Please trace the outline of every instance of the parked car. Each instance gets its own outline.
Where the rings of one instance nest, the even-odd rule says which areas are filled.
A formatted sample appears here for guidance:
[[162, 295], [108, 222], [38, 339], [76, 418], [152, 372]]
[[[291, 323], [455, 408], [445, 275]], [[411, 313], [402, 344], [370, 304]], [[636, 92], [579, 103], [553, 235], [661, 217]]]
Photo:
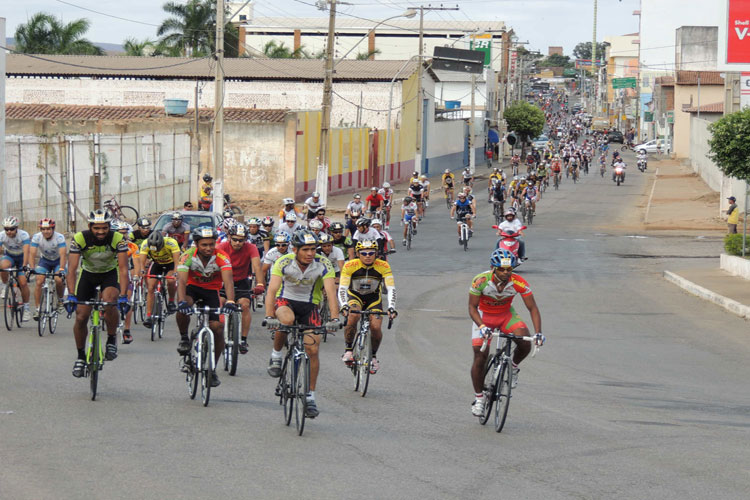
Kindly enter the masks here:
[[[198, 227], [208, 227], [217, 228], [224, 218], [220, 214], [215, 212], [197, 211], [179, 211], [183, 216], [183, 221], [192, 229]], [[173, 212], [171, 211], [163, 214], [159, 217], [153, 227], [153, 231], [162, 231], [165, 226], [172, 222], [171, 221]]]
[[654, 153], [665, 152], [671, 149], [670, 144], [662, 139], [655, 139], [645, 143], [634, 146], [633, 150], [638, 153]]
[[536, 149], [544, 149], [547, 145], [549, 138], [547, 135], [543, 134], [538, 137], [532, 141], [532, 147]]
[[610, 143], [618, 142], [616, 143], [624, 144], [624, 136], [622, 132], [618, 130], [612, 130], [607, 134], [607, 138]]

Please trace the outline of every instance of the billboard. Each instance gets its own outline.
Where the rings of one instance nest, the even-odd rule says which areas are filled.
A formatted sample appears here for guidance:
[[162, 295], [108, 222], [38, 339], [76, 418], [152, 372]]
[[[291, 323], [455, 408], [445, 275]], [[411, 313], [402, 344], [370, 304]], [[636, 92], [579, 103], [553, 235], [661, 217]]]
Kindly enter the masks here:
[[717, 69], [728, 71], [750, 71], [750, 0], [719, 0], [719, 6], [722, 10], [719, 28]]
[[479, 51], [484, 53], [484, 66], [487, 67], [491, 65], [492, 61], [491, 52], [492, 54], [492, 34], [487, 33], [489, 34], [471, 35], [470, 49], [472, 50]]

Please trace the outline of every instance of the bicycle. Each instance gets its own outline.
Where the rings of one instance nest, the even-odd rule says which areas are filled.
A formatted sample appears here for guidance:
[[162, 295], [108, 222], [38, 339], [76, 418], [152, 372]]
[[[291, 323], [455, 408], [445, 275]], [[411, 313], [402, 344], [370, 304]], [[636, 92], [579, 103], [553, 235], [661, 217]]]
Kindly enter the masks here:
[[131, 206], [124, 205], [120, 205], [117, 201], [114, 196], [113, 197], [103, 202], [103, 207], [108, 210], [109, 210], [113, 217], [125, 221], [135, 224], [139, 217], [139, 213], [138, 210]]
[[554, 188], [555, 190], [559, 190], [560, 178], [560, 172], [556, 172], [554, 175]]
[[450, 209], [454, 202], [453, 197], [454, 190], [453, 187], [448, 187], [444, 188], [444, 193], [446, 204], [448, 209]]
[[225, 315], [224, 326], [225, 349], [224, 356], [224, 370], [229, 372], [230, 376], [235, 376], [239, 358], [240, 335], [241, 315], [241, 311], [235, 311], [235, 312]]
[[[494, 417], [495, 431], [499, 433], [503, 429], [507, 416], [511, 396], [512, 384], [512, 371], [511, 356], [513, 340], [531, 341], [533, 346], [531, 354], [533, 358], [539, 349], [539, 345], [534, 344], [534, 336], [516, 336], [512, 334], [506, 334], [496, 328], [485, 338], [481, 348], [481, 352], [485, 351], [493, 336], [498, 338], [495, 353], [488, 358], [485, 374], [483, 391], [485, 399], [484, 413], [480, 419], [480, 424], [485, 425], [492, 413], [493, 404], [495, 406]], [[501, 339], [505, 339], [504, 343]]]
[[133, 307], [133, 319], [136, 324], [141, 323], [145, 320], [147, 315], [146, 308], [146, 285], [140, 276], [133, 277], [133, 293], [132, 297]]
[[147, 274], [146, 277], [158, 280], [154, 293], [154, 297], [151, 314], [151, 341], [155, 341], [156, 338], [162, 339], [167, 316], [170, 314], [167, 306], [168, 302], [168, 294], [167, 279], [175, 280], [176, 278], [170, 275], [155, 275]]
[[[119, 304], [116, 302], [104, 302], [100, 300], [101, 288], [97, 287], [94, 300], [84, 301], [78, 301], [75, 306], [85, 305], [92, 306], [89, 329], [85, 344], [86, 356], [86, 368], [84, 376], [90, 378], [90, 384], [91, 400], [94, 401], [97, 395], [99, 372], [103, 370], [106, 357], [105, 355], [106, 343], [101, 342], [101, 331], [105, 328], [106, 324], [102, 317], [104, 307], [113, 307]], [[68, 319], [73, 315], [69, 312]]]
[[472, 214], [464, 214], [464, 215], [457, 217], [457, 223], [460, 227], [460, 231], [459, 244], [463, 245], [464, 251], [468, 251], [468, 240], [471, 236], [467, 220], [472, 218]]
[[[279, 404], [283, 406], [285, 424], [289, 426], [294, 413], [296, 427], [298, 435], [302, 435], [306, 419], [307, 401], [307, 395], [309, 391], [310, 369], [310, 360], [305, 351], [304, 336], [309, 333], [323, 333], [324, 327], [318, 327], [307, 325], [280, 325], [272, 330], [291, 334], [291, 338], [287, 338], [287, 352], [284, 358], [278, 384], [274, 394], [280, 398]], [[261, 325], [267, 326], [265, 319]]]
[[49, 327], [49, 334], [55, 334], [57, 323], [59, 315], [58, 306], [60, 300], [57, 294], [57, 290], [55, 281], [55, 277], [64, 278], [65, 273], [60, 271], [56, 272], [38, 273], [33, 270], [28, 273], [44, 277], [44, 282], [42, 287], [39, 306], [38, 329], [39, 336], [42, 337], [46, 328]]
[[4, 318], [7, 331], [12, 331], [14, 321], [20, 329], [23, 315], [23, 305], [17, 277], [19, 273], [23, 271], [19, 268], [15, 268], [11, 267], [2, 271], [9, 273], [8, 281], [5, 285], [4, 310]]
[[414, 227], [416, 224], [416, 214], [409, 222], [404, 221], [404, 223], [408, 224], [407, 228], [406, 243], [407, 250], [411, 250], [412, 241], [415, 235], [414, 231]]
[[503, 202], [501, 201], [494, 200], [493, 203], [493, 216], [495, 217], [496, 225], [498, 225], [502, 222], [503, 218]]
[[524, 222], [530, 225], [532, 224], [534, 215], [534, 211], [531, 205], [531, 202], [528, 198], [524, 203], [525, 208], [524, 211]]
[[[359, 391], [362, 398], [366, 396], [369, 384], [370, 370], [373, 354], [370, 327], [370, 316], [375, 316], [380, 317], [388, 314], [387, 312], [371, 310], [365, 310], [361, 311], [349, 311], [360, 315], [360, 325], [354, 340], [352, 354], [353, 360], [349, 366], [352, 372], [354, 379], [354, 391]], [[389, 318], [387, 328], [390, 330], [394, 319]]]
[[194, 305], [191, 314], [198, 314], [198, 323], [191, 333], [191, 351], [183, 356], [181, 371], [186, 374], [186, 381], [190, 399], [195, 399], [197, 391], [199, 377], [201, 384], [201, 400], [204, 407], [209, 405], [211, 386], [216, 365], [214, 353], [214, 333], [208, 326], [210, 314], [221, 314], [223, 309]]

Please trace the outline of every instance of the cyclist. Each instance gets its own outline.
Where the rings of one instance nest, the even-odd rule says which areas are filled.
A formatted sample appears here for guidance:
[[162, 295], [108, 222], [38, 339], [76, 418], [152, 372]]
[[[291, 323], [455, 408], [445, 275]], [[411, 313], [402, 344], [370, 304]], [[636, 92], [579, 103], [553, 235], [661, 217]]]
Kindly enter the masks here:
[[[55, 231], [56, 224], [53, 219], [46, 218], [40, 220], [38, 226], [40, 231], [31, 237], [31, 242], [29, 262], [31, 268], [35, 265], [35, 272], [39, 274], [57, 272], [60, 268], [61, 263], [65, 261], [67, 246], [63, 235]], [[36, 279], [34, 295], [37, 306], [34, 316], [34, 320], [38, 320], [40, 315], [40, 303], [42, 288], [45, 280], [40, 277]], [[64, 291], [62, 278], [55, 276], [56, 291], [59, 299], [58, 304], [58, 312], [63, 309], [63, 295]], [[37, 251], [40, 255], [38, 263], [36, 263]]]
[[556, 154], [553, 159], [551, 163], [551, 169], [554, 176], [556, 180], [555, 182], [559, 184], [562, 168], [562, 162], [558, 154]]
[[527, 209], [530, 209], [536, 216], [536, 204], [538, 197], [539, 192], [534, 182], [529, 183], [522, 193], [523, 202], [526, 204]]
[[271, 216], [267, 216], [262, 219], [261, 223], [262, 229], [266, 233], [264, 236], [264, 248], [266, 252], [272, 247], [274, 246], [274, 237], [276, 233], [273, 229], [274, 224], [274, 220]]
[[447, 168], [442, 176], [442, 187], [444, 191], [446, 199], [447, 197], [452, 204], [453, 200], [455, 179], [454, 174]]
[[301, 212], [297, 210], [295, 206], [295, 202], [293, 198], [284, 198], [282, 201], [284, 206], [279, 212], [278, 216], [280, 221], [279, 224], [282, 225], [286, 215], [294, 214], [296, 218], [303, 218]]
[[424, 213], [424, 209], [423, 198], [424, 187], [418, 178], [410, 182], [408, 194], [415, 202], [418, 208], [417, 214], [419, 218], [423, 217]]
[[247, 233], [247, 240], [254, 245], [255, 245], [260, 257], [261, 258], [270, 247], [270, 243], [267, 239], [267, 234], [265, 230], [260, 228], [261, 222], [258, 218], [252, 217], [246, 221]]
[[352, 239], [354, 242], [371, 239], [372, 240], [382, 241], [384, 238], [377, 230], [371, 227], [371, 220], [363, 217], [358, 220], [357, 225], [357, 230]]
[[[517, 258], [510, 252], [504, 249], [496, 249], [490, 256], [490, 270], [479, 274], [473, 278], [469, 294], [469, 314], [472, 321], [472, 345], [474, 353], [471, 375], [475, 396], [471, 414], [482, 417], [486, 403], [483, 392], [485, 369], [489, 350], [481, 351], [483, 340], [494, 329], [499, 329], [504, 333], [511, 333], [518, 336], [529, 336], [529, 329], [512, 307], [512, 302], [516, 295], [520, 294], [531, 316], [535, 331], [535, 344], [542, 345], [545, 340], [542, 329], [540, 312], [528, 283], [520, 276], [512, 272]], [[518, 366], [531, 350], [530, 342], [517, 340], [512, 360], [512, 376], [511, 387], [516, 388], [519, 370]]]
[[346, 230], [347, 236], [353, 236], [356, 232], [356, 228], [357, 222], [362, 215], [361, 211], [354, 210], [349, 214], [349, 218], [346, 219]]
[[302, 225], [297, 222], [298, 216], [293, 212], [288, 212], [279, 223], [278, 233], [285, 233], [291, 236], [295, 232], [302, 229]]
[[[85, 374], [86, 366], [85, 342], [87, 334], [87, 324], [93, 306], [76, 304], [80, 301], [88, 301], [95, 298], [97, 286], [101, 289], [100, 300], [104, 302], [117, 302], [121, 315], [125, 315], [129, 309], [127, 291], [129, 283], [128, 270], [128, 247], [121, 233], [110, 230], [112, 219], [108, 211], [98, 209], [89, 213], [88, 220], [88, 229], [75, 234], [69, 250], [67, 282], [68, 294], [65, 307], [69, 314], [75, 312], [76, 316], [73, 329], [77, 351], [77, 356], [72, 373], [74, 377], [79, 378]], [[117, 357], [117, 341], [118, 311], [111, 305], [104, 309], [103, 315], [106, 322], [107, 336], [105, 359], [111, 361]]]
[[[343, 314], [348, 315], [348, 320], [345, 332], [345, 350], [342, 361], [349, 366], [353, 361], [353, 344], [361, 309], [382, 312], [382, 294], [385, 287], [388, 300], [388, 314], [391, 319], [396, 318], [396, 292], [394, 278], [389, 264], [385, 261], [377, 258], [378, 250], [378, 243], [373, 240], [363, 240], [357, 242], [356, 251], [357, 257], [344, 265], [338, 289], [338, 300]], [[379, 362], [377, 356], [377, 352], [382, 340], [382, 317], [370, 316], [370, 329], [372, 337], [372, 359], [369, 372], [374, 375], [379, 369]]]
[[502, 184], [504, 177], [497, 166], [490, 175], [488, 179], [488, 202], [492, 202], [493, 198], [492, 193], [494, 186], [499, 183]]
[[[219, 289], [224, 286], [227, 298], [222, 308], [224, 313], [228, 314], [237, 310], [234, 298], [232, 266], [227, 255], [217, 250], [216, 243], [218, 235], [215, 229], [208, 227], [198, 227], [191, 231], [191, 237], [195, 245], [182, 254], [177, 268], [178, 282], [177, 288], [178, 310], [176, 320], [181, 338], [178, 348], [178, 353], [183, 356], [191, 351], [191, 342], [188, 333], [193, 304], [199, 302], [211, 308], [221, 308]], [[225, 348], [224, 337], [218, 314], [209, 314], [209, 327], [214, 334], [215, 360], [219, 359]], [[221, 384], [214, 371], [211, 386], [216, 387]]]
[[190, 226], [184, 222], [184, 216], [179, 212], [174, 212], [171, 217], [171, 223], [165, 226], [162, 232], [163, 236], [170, 237], [174, 239], [179, 244], [181, 249], [185, 250], [189, 244]]
[[383, 229], [382, 221], [379, 219], [373, 219], [371, 223], [372, 228], [374, 229], [381, 235], [382, 239], [378, 240], [380, 244], [380, 248], [379, 259], [387, 260], [386, 256], [386, 252], [393, 250], [395, 251], [395, 243], [389, 232]]
[[203, 184], [201, 185], [200, 198], [210, 197], [212, 193], [213, 189], [212, 182], [213, 179], [211, 175], [206, 173], [202, 176]]
[[[269, 272], [276, 260], [290, 252], [289, 245], [291, 238], [287, 233], [280, 233], [274, 236], [275, 246], [268, 251], [264, 256], [262, 260], [262, 273], [264, 277], [267, 277]], [[264, 280], [267, 282], [271, 280]]]
[[145, 239], [146, 240], [151, 233], [151, 221], [147, 218], [140, 218], [137, 222], [138, 229], [132, 231], [131, 236], [133, 242], [140, 247]]
[[[469, 230], [469, 237], [473, 236], [473, 225], [471, 215], [475, 213], [471, 202], [467, 198], [467, 194], [459, 191], [458, 198], [454, 203], [451, 209], [451, 219], [455, 219], [458, 221], [464, 220], [468, 226]], [[457, 225], [457, 231], [459, 238], [459, 244], [464, 243], [461, 239], [461, 230], [460, 225]]]
[[403, 203], [401, 207], [401, 219], [403, 222], [403, 239], [402, 243], [405, 247], [407, 243], [406, 241], [408, 225], [412, 223], [413, 232], [416, 236], [417, 232], [417, 215], [418, 207], [415, 201], [409, 196], [403, 198]]
[[[253, 295], [261, 295], [265, 290], [265, 276], [262, 272], [260, 257], [256, 246], [247, 240], [248, 233], [244, 225], [238, 223], [228, 228], [228, 240], [217, 245], [217, 251], [226, 254], [232, 264], [232, 271], [234, 286], [234, 297], [242, 311], [241, 318], [241, 342], [238, 350], [245, 355], [248, 351], [247, 337], [251, 326], [251, 299]], [[257, 285], [251, 289], [251, 274], [256, 277]], [[226, 297], [226, 291], [222, 290], [221, 295]]]
[[316, 191], [312, 193], [311, 197], [307, 198], [304, 203], [304, 207], [306, 211], [306, 216], [308, 220], [315, 217], [316, 212], [319, 207], [323, 206], [322, 200], [320, 198], [320, 193]]
[[325, 232], [327, 231], [331, 224], [330, 219], [326, 215], [326, 207], [322, 205], [315, 210], [315, 216], [313, 220], [320, 222], [322, 226], [321, 230]]
[[322, 232], [318, 237], [320, 245], [319, 247], [321, 254], [328, 258], [332, 264], [335, 272], [336, 280], [336, 285], [338, 283], [341, 270], [346, 260], [343, 251], [339, 247], [334, 245], [332, 236]]
[[[174, 276], [175, 266], [180, 260], [180, 249], [176, 240], [170, 237], [165, 237], [160, 233], [154, 232], [141, 244], [140, 255], [142, 274], [154, 275], [165, 275]], [[156, 278], [147, 278], [147, 301], [146, 306], [147, 316], [143, 323], [146, 328], [151, 328], [152, 322], [151, 318], [153, 307], [155, 289], [158, 282]], [[171, 279], [167, 281], [168, 300], [167, 309], [169, 313], [174, 313], [176, 309], [174, 302], [176, 290], [176, 281]], [[153, 262], [147, 267], [148, 259]]]
[[[331, 331], [339, 328], [339, 306], [336, 296], [334, 269], [330, 261], [317, 253], [318, 240], [310, 231], [302, 230], [294, 234], [291, 242], [297, 250], [278, 259], [273, 267], [265, 305], [266, 314], [266, 324], [272, 328], [281, 324], [286, 325], [300, 324], [314, 326], [321, 326], [321, 319], [318, 308], [322, 298], [322, 290], [326, 293], [332, 320], [324, 325]], [[319, 413], [315, 398], [315, 391], [319, 368], [318, 350], [320, 342], [320, 335], [311, 333], [305, 333], [304, 343], [306, 352], [310, 359], [310, 380], [306, 414], [307, 418], [316, 418]], [[282, 361], [282, 349], [286, 341], [286, 332], [275, 331], [274, 342], [268, 368], [269, 376], [280, 377]]]
[[349, 236], [344, 236], [344, 227], [342, 223], [338, 222], [334, 222], [329, 229], [333, 240], [333, 245], [339, 248], [343, 252], [347, 259], [351, 259], [354, 258], [354, 244]]
[[467, 201], [471, 203], [474, 215], [477, 215], [478, 213], [477, 207], [477, 203], [476, 199], [472, 193], [472, 189], [470, 187], [466, 186], [463, 189], [463, 191], [466, 196]]
[[490, 189], [490, 202], [498, 202], [500, 205], [500, 211], [502, 212], [505, 199], [505, 195], [506, 191], [505, 185], [500, 180], [496, 180]]
[[[0, 235], [0, 247], [4, 251], [0, 260], [0, 270], [4, 270], [12, 267], [25, 270], [29, 263], [30, 242], [30, 235], [25, 231], [18, 228], [18, 219], [14, 216], [9, 216], [4, 219], [3, 224], [4, 230]], [[28, 285], [27, 276], [23, 273], [17, 272], [18, 285], [21, 291], [23, 306], [23, 312], [22, 321], [29, 321], [31, 317], [29, 306], [30, 291]], [[4, 298], [7, 290], [7, 285], [9, 277], [7, 272], [0, 272], [0, 277], [5, 285], [2, 292], [2, 298]]]
[[389, 229], [391, 211], [394, 191], [391, 187], [390, 183], [384, 182], [382, 188], [377, 192], [385, 199], [384, 206], [384, 210], [385, 228]]
[[366, 197], [367, 212], [370, 217], [375, 217], [377, 212], [381, 210], [381, 209], [384, 204], [385, 200], [383, 196], [379, 194], [377, 187], [372, 187], [370, 195]]
[[412, 175], [409, 180], [409, 184], [419, 180], [419, 174], [417, 171], [413, 171]]
[[313, 232], [316, 236], [316, 237], [320, 236], [321, 233], [323, 229], [323, 223], [316, 219], [314, 219], [308, 222], [308, 229]]
[[470, 172], [470, 168], [466, 167], [463, 172], [462, 174], [464, 186], [471, 187], [473, 186], [473, 182], [474, 178], [473, 174]]
[[[133, 275], [129, 274], [129, 283], [127, 289], [127, 296], [128, 302], [132, 301], [133, 285], [132, 275], [139, 276], [141, 267], [140, 264], [140, 248], [130, 240], [130, 235], [132, 231], [132, 227], [126, 222], [114, 219], [111, 225], [112, 230], [118, 232], [123, 235], [123, 239], [126, 243], [128, 247], [127, 251], [129, 272], [133, 270]], [[123, 343], [128, 344], [132, 342], [133, 338], [130, 329], [132, 319], [133, 309], [129, 308], [128, 312], [125, 314], [123, 334]]]
[[355, 193], [352, 200], [348, 203], [345, 212], [345, 219], [354, 218], [354, 213], [360, 214], [364, 211], [365, 207], [361, 199], [361, 194]]
[[423, 174], [419, 179], [423, 187], [423, 191], [424, 203], [425, 207], [429, 207], [430, 191], [430, 182], [427, 176]]

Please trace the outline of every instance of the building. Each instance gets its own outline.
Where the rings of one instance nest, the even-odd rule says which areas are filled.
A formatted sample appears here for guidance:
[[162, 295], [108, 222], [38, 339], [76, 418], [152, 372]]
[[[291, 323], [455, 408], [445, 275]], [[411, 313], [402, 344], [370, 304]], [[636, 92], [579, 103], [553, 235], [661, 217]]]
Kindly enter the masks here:
[[674, 85], [674, 125], [673, 148], [674, 153], [677, 158], [686, 158], [690, 157], [691, 127], [691, 109], [697, 109], [707, 104], [723, 103], [724, 97], [724, 79], [719, 72], [711, 71], [677, 71]]
[[563, 47], [561, 46], [549, 46], [548, 49], [548, 56], [556, 55], [563, 56]]
[[610, 124], [622, 130], [634, 126], [637, 106], [637, 92], [635, 88], [619, 89], [614, 89], [612, 80], [616, 78], [638, 78], [638, 33], [617, 36], [607, 36], [603, 39], [607, 43], [605, 56], [607, 63], [607, 114]]
[[716, 70], [718, 43], [718, 26], [681, 26], [675, 30], [675, 71], [709, 71]]
[[[375, 60], [407, 60], [419, 53], [419, 19], [393, 19], [379, 25], [377, 21], [339, 17], [336, 21], [336, 40], [334, 57], [338, 59], [344, 57], [352, 59], [367, 56]], [[262, 52], [266, 44], [272, 41], [293, 49], [303, 49], [310, 57], [324, 57], [328, 32], [328, 18], [307, 18], [257, 17], [240, 26], [239, 34], [240, 54]], [[423, 32], [424, 54], [429, 58], [433, 53], [434, 47], [450, 45], [456, 48], [470, 49], [469, 34], [489, 33], [493, 50], [499, 53], [501, 49], [501, 39], [506, 23], [494, 21], [441, 21], [425, 20]], [[492, 55], [492, 66], [497, 72], [500, 68], [501, 58]]]
[[674, 135], [674, 104], [675, 100], [674, 91], [674, 77], [670, 76], [665, 76], [661, 77], [656, 77], [653, 86], [653, 91], [652, 100], [649, 107], [651, 121], [646, 120], [645, 126], [651, 131], [649, 137], [671, 140]]

